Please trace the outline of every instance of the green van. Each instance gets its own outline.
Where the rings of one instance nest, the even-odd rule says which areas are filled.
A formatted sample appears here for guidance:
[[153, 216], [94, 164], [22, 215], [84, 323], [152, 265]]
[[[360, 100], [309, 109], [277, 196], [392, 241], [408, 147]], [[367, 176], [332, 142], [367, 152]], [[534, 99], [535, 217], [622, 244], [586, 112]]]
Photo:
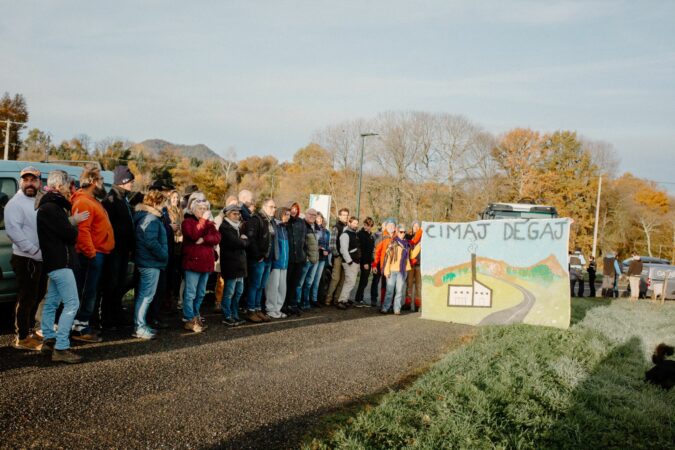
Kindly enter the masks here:
[[[48, 173], [54, 170], [63, 170], [73, 177], [79, 186], [79, 177], [83, 168], [76, 166], [59, 164], [18, 161], [0, 160], [0, 303], [12, 302], [16, 300], [17, 289], [15, 275], [10, 263], [12, 252], [12, 244], [7, 235], [4, 222], [4, 208], [7, 203], [18, 190], [20, 172], [24, 167], [32, 166], [41, 171], [42, 185], [46, 185]], [[113, 181], [113, 173], [109, 171], [101, 171], [106, 189], [110, 189]], [[130, 271], [133, 275], [133, 267]]]

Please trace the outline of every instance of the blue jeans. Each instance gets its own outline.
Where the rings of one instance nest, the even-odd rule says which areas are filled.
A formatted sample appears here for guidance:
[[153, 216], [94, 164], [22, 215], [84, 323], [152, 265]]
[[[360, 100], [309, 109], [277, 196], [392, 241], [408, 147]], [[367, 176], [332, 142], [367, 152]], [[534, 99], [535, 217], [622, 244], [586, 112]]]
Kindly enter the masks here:
[[143, 268], [139, 267], [138, 270], [140, 275], [139, 278], [135, 298], [135, 306], [134, 321], [137, 332], [143, 331], [147, 331], [146, 318], [146, 314], [155, 294], [160, 276], [160, 269], [152, 268]]
[[77, 279], [77, 287], [81, 302], [81, 307], [75, 319], [83, 324], [88, 325], [90, 319], [94, 312], [98, 293], [98, 287], [100, 276], [102, 272], [105, 254], [97, 252], [95, 257], [90, 259], [81, 254], [79, 255], [80, 267]]
[[394, 312], [400, 312], [403, 297], [406, 290], [406, 272], [391, 272], [387, 279], [385, 301], [382, 310], [384, 311], [388, 311], [392, 304], [392, 298], [394, 295], [394, 289], [396, 292], [394, 302]]
[[297, 302], [301, 307], [305, 308], [309, 308], [309, 289], [305, 290], [305, 285], [308, 280], [313, 264], [307, 260], [303, 265], [298, 283], [295, 289], [296, 291], [296, 298]]
[[247, 294], [247, 309], [250, 311], [262, 311], [261, 302], [263, 289], [266, 285], [272, 265], [271, 261], [262, 260], [262, 261], [253, 263], [249, 267], [249, 288]]
[[225, 318], [230, 318], [235, 320], [239, 320], [238, 313], [238, 302], [243, 292], [244, 284], [244, 278], [238, 278], [225, 280], [225, 285], [223, 291], [223, 296], [221, 302], [221, 308]]
[[[75, 276], [72, 270], [67, 268], [52, 271], [48, 273], [49, 283], [43, 307], [42, 316], [41, 327], [44, 339], [51, 339], [56, 338], [55, 349], [60, 350], [64, 350], [70, 348], [70, 343], [69, 338], [72, 325], [79, 306], [77, 287]], [[54, 332], [54, 325], [56, 312], [61, 302], [63, 302], [64, 307], [58, 323], [58, 331]]]
[[315, 304], [318, 302], [318, 292], [322, 274], [327, 260], [320, 260], [317, 264], [315, 275], [312, 283], [310, 293], [311, 291], [311, 302]]
[[195, 317], [200, 315], [200, 307], [204, 297], [209, 273], [203, 273], [186, 270], [184, 277], [185, 283], [183, 299], [183, 314], [185, 319], [189, 321]]
[[318, 262], [313, 264], [308, 261], [305, 266], [306, 268], [306, 274], [303, 281], [301, 281], [302, 295], [302, 305], [306, 308], [310, 306], [310, 302], [311, 300], [310, 295], [312, 287], [319, 263]]

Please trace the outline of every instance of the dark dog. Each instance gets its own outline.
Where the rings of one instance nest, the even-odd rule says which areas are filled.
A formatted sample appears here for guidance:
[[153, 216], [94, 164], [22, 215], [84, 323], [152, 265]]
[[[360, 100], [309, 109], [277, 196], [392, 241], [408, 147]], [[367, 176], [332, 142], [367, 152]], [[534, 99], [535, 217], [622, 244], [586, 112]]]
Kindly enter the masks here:
[[674, 348], [663, 343], [661, 343], [656, 348], [652, 358], [655, 367], [646, 372], [645, 376], [646, 380], [667, 390], [671, 389], [675, 384], [675, 361], [666, 359], [666, 356], [671, 356], [674, 352]]

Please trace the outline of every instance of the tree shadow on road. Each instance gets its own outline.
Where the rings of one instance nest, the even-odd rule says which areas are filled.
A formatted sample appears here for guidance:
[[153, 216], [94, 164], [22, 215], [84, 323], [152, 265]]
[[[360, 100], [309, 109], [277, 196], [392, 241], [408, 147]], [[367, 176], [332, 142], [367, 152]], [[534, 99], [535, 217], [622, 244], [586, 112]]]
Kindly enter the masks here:
[[[312, 310], [298, 317], [258, 324], [249, 324], [234, 328], [230, 328], [221, 323], [221, 315], [217, 313], [205, 314], [209, 328], [206, 332], [195, 334], [182, 329], [182, 323], [178, 317], [171, 318], [169, 330], [160, 330], [157, 340], [140, 341], [131, 337], [132, 328], [104, 334], [104, 342], [97, 344], [88, 344], [82, 345], [72, 342], [74, 350], [85, 358], [87, 362], [93, 362], [176, 350], [230, 340], [238, 339], [301, 327], [378, 317], [385, 318], [377, 313], [377, 308], [352, 308], [342, 312], [331, 306]], [[42, 355], [37, 352], [20, 351], [8, 346], [0, 347], [0, 373], [15, 369], [27, 367], [46, 367], [54, 365], [47, 355]]]

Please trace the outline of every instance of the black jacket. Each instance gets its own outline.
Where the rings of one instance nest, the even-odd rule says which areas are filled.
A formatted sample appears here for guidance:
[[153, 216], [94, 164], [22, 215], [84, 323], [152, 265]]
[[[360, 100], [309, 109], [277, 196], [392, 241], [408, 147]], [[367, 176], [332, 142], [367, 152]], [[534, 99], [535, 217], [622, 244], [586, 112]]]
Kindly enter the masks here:
[[372, 234], [368, 232], [361, 228], [357, 234], [360, 247], [361, 251], [360, 262], [362, 264], [372, 264], [373, 260], [374, 252], [374, 238]]
[[287, 225], [289, 245], [289, 263], [304, 263], [307, 259], [306, 247], [307, 227], [304, 220], [299, 217], [291, 217]]
[[78, 261], [75, 251], [75, 247], [78, 231], [77, 226], [70, 225], [69, 214], [71, 207], [71, 203], [59, 193], [47, 192], [40, 200], [37, 215], [37, 225], [38, 237], [43, 259], [43, 272], [48, 273], [55, 270], [67, 268], [74, 269], [78, 268]]
[[106, 196], [101, 203], [105, 209], [112, 225], [115, 241], [115, 252], [125, 252], [133, 251], [135, 244], [135, 230], [132, 211], [125, 197], [125, 192], [114, 184]]
[[241, 239], [238, 230], [233, 227], [227, 220], [224, 220], [220, 226], [219, 231], [221, 235], [220, 246], [220, 264], [222, 277], [226, 280], [245, 277], [247, 276], [247, 260], [246, 249], [248, 246], [248, 239]]
[[249, 221], [245, 223], [246, 233], [249, 240], [247, 251], [248, 260], [252, 262], [256, 262], [263, 258], [267, 259], [270, 255], [272, 234], [270, 232], [270, 221], [263, 213], [259, 212], [253, 215]]

